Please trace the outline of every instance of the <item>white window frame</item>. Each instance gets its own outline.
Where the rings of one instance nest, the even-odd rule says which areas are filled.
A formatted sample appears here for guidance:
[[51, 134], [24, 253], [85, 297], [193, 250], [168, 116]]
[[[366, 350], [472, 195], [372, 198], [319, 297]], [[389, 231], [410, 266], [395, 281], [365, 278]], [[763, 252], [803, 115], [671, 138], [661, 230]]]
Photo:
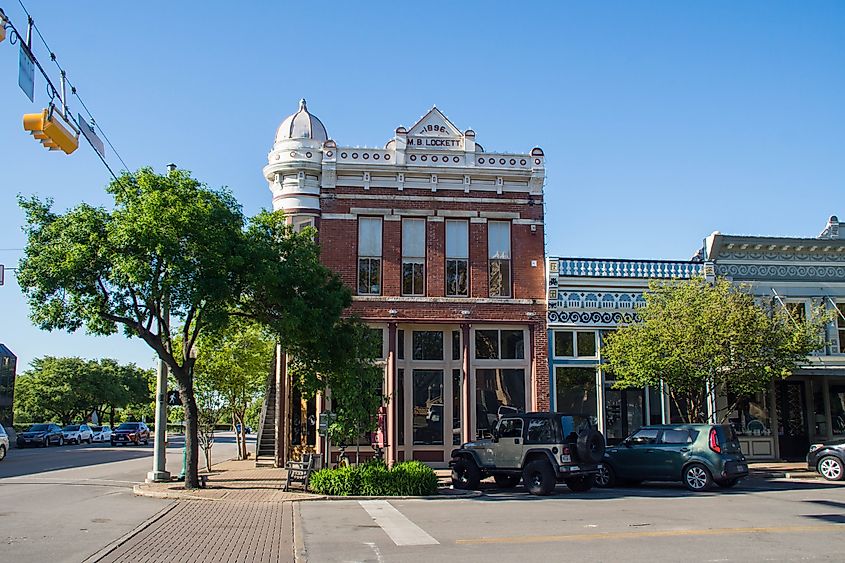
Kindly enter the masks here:
[[[487, 221], [487, 228], [488, 256], [488, 296], [495, 298], [511, 298], [513, 294], [513, 276], [512, 245], [512, 226], [510, 221]], [[494, 294], [492, 286], [489, 281], [491, 277], [494, 261], [506, 262], [508, 267], [508, 279], [503, 282], [501, 293]], [[494, 255], [491, 251], [491, 241], [493, 226], [506, 225], [507, 229], [507, 250], [504, 255], [500, 256], [499, 250]]]
[[[379, 217], [359, 216], [357, 223], [358, 230], [357, 237], [357, 245], [358, 255], [356, 261], [356, 293], [359, 295], [381, 295], [383, 291], [383, 282], [382, 269], [383, 261], [382, 257], [383, 253], [383, 219]], [[373, 221], [378, 223], [378, 235], [379, 239], [378, 244], [376, 244], [378, 252], [369, 252], [362, 255], [362, 243], [361, 239], [362, 233], [362, 221]], [[378, 291], [361, 291], [361, 260], [368, 260], [368, 268], [371, 268], [373, 259], [377, 261], [378, 280]], [[367, 289], [372, 288], [372, 283], [367, 283]], [[372, 274], [368, 273], [369, 278], [368, 282], [371, 282]], [[372, 270], [368, 269], [369, 273]]]
[[[573, 328], [571, 329], [553, 329], [552, 334], [552, 350], [553, 358], [570, 359], [598, 359], [600, 354], [599, 349], [599, 337], [597, 329], [581, 329]], [[573, 355], [569, 356], [559, 355], [557, 349], [555, 342], [555, 335], [558, 333], [564, 333], [567, 332], [572, 333], [573, 339]], [[594, 340], [595, 354], [591, 356], [580, 356], [578, 353], [578, 333], [588, 333], [586, 332], [592, 333]]]
[[[465, 220], [445, 220], [445, 227], [446, 245], [445, 254], [445, 292], [446, 296], [465, 297], [469, 295], [470, 278], [469, 257], [469, 223]], [[448, 275], [450, 262], [463, 263], [465, 268], [466, 276], [464, 292], [459, 292], [451, 293], [449, 290], [449, 277]], [[462, 248], [454, 248], [449, 242], [454, 239], [449, 237], [450, 229], [450, 224], [454, 227], [463, 229], [461, 234], [464, 236]], [[462, 246], [459, 243], [453, 246]]]

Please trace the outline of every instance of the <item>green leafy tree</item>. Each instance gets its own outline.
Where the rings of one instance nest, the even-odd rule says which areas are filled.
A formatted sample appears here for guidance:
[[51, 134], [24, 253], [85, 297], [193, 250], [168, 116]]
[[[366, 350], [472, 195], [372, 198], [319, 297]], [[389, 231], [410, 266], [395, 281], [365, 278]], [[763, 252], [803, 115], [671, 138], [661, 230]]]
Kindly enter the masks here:
[[[281, 213], [262, 212], [246, 224], [241, 209], [228, 191], [207, 188], [182, 170], [159, 176], [146, 167], [133, 174], [124, 174], [106, 188], [116, 202], [112, 211], [82, 204], [61, 215], [52, 211], [50, 201], [19, 199], [26, 214], [27, 244], [17, 277], [27, 297], [32, 320], [43, 329], [85, 330], [102, 336], [119, 332], [144, 340], [168, 366], [178, 384], [185, 410], [187, 471], [185, 487], [198, 488], [198, 414], [194, 391], [194, 347], [201, 334], [221, 329], [232, 315], [257, 320], [283, 343], [285, 350], [315, 366], [342, 366], [334, 357], [326, 360], [323, 337], [345, 329], [340, 313], [351, 304], [351, 294], [338, 277], [319, 263], [319, 249], [310, 230], [295, 234]], [[177, 336], [185, 346], [175, 346]]]
[[305, 397], [313, 396], [318, 392], [330, 390], [335, 420], [328, 428], [333, 441], [350, 444], [364, 433], [376, 430], [376, 417], [377, 409], [387, 400], [380, 391], [383, 381], [383, 369], [374, 363], [374, 359], [380, 355], [381, 342], [369, 327], [355, 319], [345, 319], [338, 322], [332, 330], [324, 335], [324, 351], [317, 357], [293, 356], [290, 366], [298, 386]]
[[[729, 391], [738, 398], [767, 390], [772, 380], [787, 377], [800, 365], [806, 362], [808, 354], [824, 346], [824, 326], [831, 318], [820, 309], [815, 311], [807, 321], [791, 318], [785, 310], [768, 311], [755, 303], [754, 298], [746, 289], [719, 278], [712, 285], [700, 277], [687, 281], [651, 281], [645, 296], [646, 304], [638, 310], [643, 322], [623, 327], [608, 336], [602, 350], [602, 357], [616, 378], [616, 388], [658, 386], [661, 381], [665, 383], [671, 400], [688, 423], [706, 421], [708, 389]], [[724, 417], [736, 408], [734, 403], [725, 410]]]
[[250, 406], [262, 401], [268, 375], [273, 361], [274, 343], [263, 328], [254, 322], [234, 316], [222, 330], [205, 335], [198, 340], [197, 351], [196, 377], [217, 393], [222, 401], [222, 407], [231, 417], [233, 427], [239, 426], [241, 430], [237, 433], [238, 459], [248, 458], [246, 443], [246, 413]]
[[89, 414], [94, 403], [99, 372], [96, 362], [87, 361], [80, 358], [58, 358], [48, 357], [33, 359], [32, 368], [17, 378], [15, 399], [23, 418], [38, 419], [53, 419], [66, 426], [76, 420], [83, 419]]

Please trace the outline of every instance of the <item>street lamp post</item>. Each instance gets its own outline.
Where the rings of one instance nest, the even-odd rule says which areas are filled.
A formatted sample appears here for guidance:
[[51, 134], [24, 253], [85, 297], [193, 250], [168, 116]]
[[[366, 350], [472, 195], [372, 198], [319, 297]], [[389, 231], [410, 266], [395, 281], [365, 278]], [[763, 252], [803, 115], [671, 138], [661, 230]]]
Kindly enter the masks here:
[[[148, 472], [146, 482], [156, 482], [169, 481], [171, 477], [166, 468], [166, 435], [167, 413], [168, 368], [165, 361], [159, 360], [156, 389], [155, 424], [154, 450], [152, 471]], [[168, 331], [170, 325], [169, 302], [166, 297], [163, 301], [163, 317]], [[168, 173], [173, 173], [176, 169], [176, 164], [167, 164]]]

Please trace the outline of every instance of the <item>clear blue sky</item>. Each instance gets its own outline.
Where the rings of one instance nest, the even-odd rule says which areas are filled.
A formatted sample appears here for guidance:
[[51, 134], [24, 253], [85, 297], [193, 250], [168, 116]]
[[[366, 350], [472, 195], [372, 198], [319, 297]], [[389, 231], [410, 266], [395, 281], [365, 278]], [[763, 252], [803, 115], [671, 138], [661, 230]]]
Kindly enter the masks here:
[[[551, 2], [545, 3], [443, 2], [330, 3], [326, 2], [151, 2], [63, 3], [28, 1], [27, 6], [85, 101], [131, 168], [175, 162], [211, 185], [229, 185], [250, 215], [271, 203], [261, 172], [277, 126], [303, 96], [339, 144], [383, 146], [397, 125], [410, 125], [435, 103], [461, 128], [474, 128], [486, 149], [525, 151], [538, 144], [547, 154], [547, 252], [554, 255], [688, 259], [713, 229], [728, 233], [816, 236], [830, 214], [845, 215], [845, 2]], [[44, 81], [37, 77], [35, 105], [17, 87], [18, 51], [5, 40], [0, 49], [0, 262], [13, 266], [24, 243], [16, 193], [51, 196], [60, 210], [82, 201], [106, 206], [107, 173], [87, 145], [69, 157], [45, 151], [21, 129], [21, 114], [46, 106]], [[28, 322], [26, 306], [13, 275], [0, 290], [0, 339], [19, 355], [22, 368], [42, 354], [108, 357], [154, 366], [152, 354], [141, 341], [41, 332]], [[16, 0], [0, 0], [0, 5], [19, 27], [25, 22]], [[45, 51], [38, 44], [36, 52], [48, 63]]]

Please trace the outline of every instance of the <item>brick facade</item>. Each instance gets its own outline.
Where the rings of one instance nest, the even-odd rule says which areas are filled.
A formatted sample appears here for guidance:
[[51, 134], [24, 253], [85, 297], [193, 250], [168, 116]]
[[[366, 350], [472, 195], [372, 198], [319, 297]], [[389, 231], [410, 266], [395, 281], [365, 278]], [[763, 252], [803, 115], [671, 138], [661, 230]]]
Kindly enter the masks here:
[[[485, 431], [496, 404], [513, 404], [530, 411], [549, 409], [549, 376], [547, 352], [543, 206], [544, 153], [538, 148], [527, 154], [487, 154], [475, 142], [475, 132], [458, 130], [435, 107], [410, 129], [399, 128], [384, 150], [344, 148], [325, 138], [287, 138], [284, 122], [264, 173], [274, 194], [274, 208], [286, 210], [294, 223], [310, 216], [318, 229], [323, 263], [338, 274], [355, 294], [349, 313], [384, 331], [385, 342], [385, 394], [389, 397], [387, 439], [388, 459], [421, 459], [436, 465], [446, 463], [452, 443], [468, 440]], [[402, 219], [425, 219], [424, 295], [402, 295]], [[358, 233], [360, 217], [381, 218], [380, 281], [377, 295], [358, 295]], [[468, 296], [447, 297], [446, 224], [450, 220], [467, 221]], [[490, 296], [488, 245], [488, 221], [508, 222], [510, 231], [509, 259], [511, 280], [509, 297]], [[441, 360], [419, 359], [410, 343], [439, 332]], [[495, 340], [499, 360], [476, 349], [476, 342]], [[293, 120], [312, 119], [303, 107]]]

